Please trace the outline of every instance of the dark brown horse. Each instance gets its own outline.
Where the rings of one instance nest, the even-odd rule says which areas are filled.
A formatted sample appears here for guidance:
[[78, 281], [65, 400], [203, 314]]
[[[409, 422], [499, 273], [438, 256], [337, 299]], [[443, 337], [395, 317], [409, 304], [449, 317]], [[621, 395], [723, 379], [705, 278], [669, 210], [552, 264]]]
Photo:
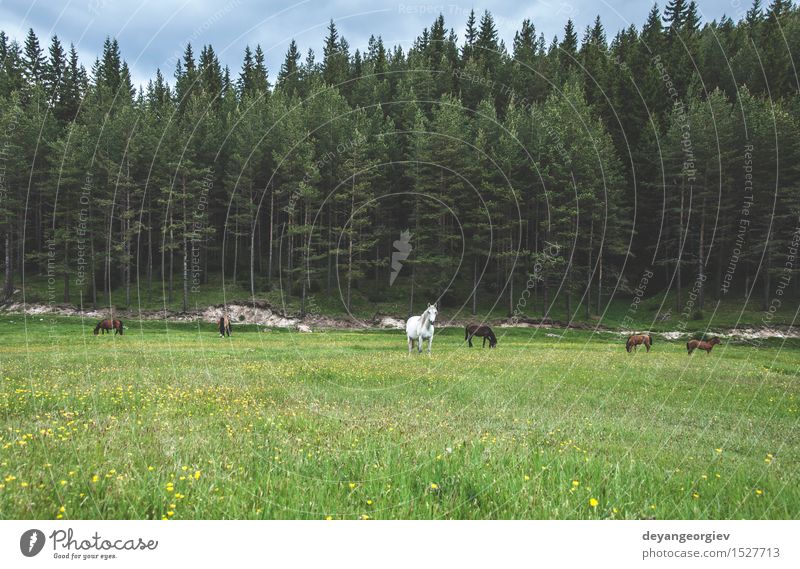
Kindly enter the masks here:
[[714, 345], [722, 343], [718, 337], [714, 337], [708, 342], [695, 339], [691, 340], [686, 344], [687, 348], [688, 355], [691, 355], [695, 349], [705, 350], [707, 354], [710, 353]]
[[218, 326], [220, 337], [224, 337], [227, 334], [230, 338], [231, 332], [231, 328], [230, 321], [228, 315], [224, 315], [220, 317], [218, 322]]
[[485, 325], [476, 325], [472, 324], [465, 327], [465, 338], [468, 342], [469, 347], [473, 347], [472, 340], [473, 336], [483, 337], [483, 343], [482, 347], [485, 347], [487, 338], [489, 340], [490, 348], [494, 348], [497, 344], [497, 339], [494, 333], [490, 327]]
[[114, 334], [118, 334], [122, 335], [124, 329], [122, 321], [117, 319], [105, 319], [98, 322], [94, 330], [94, 335], [98, 335], [101, 330], [104, 335], [107, 331], [109, 334], [113, 328]]
[[629, 354], [633, 348], [635, 352], [638, 345], [644, 345], [646, 349], [648, 353], [653, 342], [652, 336], [648, 334], [639, 334], [637, 335], [631, 335], [628, 339], [626, 343], [626, 350]]

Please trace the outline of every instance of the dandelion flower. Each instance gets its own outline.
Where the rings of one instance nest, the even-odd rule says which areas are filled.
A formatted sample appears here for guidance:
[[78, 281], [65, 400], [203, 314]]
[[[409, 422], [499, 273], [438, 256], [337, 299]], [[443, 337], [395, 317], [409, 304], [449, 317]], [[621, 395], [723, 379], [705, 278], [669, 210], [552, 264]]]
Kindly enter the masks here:
[[431, 482], [430, 485], [430, 489], [435, 490], [439, 488], [438, 484]]
[[588, 503], [590, 507], [595, 508], [598, 506], [599, 502], [596, 498], [590, 498]]

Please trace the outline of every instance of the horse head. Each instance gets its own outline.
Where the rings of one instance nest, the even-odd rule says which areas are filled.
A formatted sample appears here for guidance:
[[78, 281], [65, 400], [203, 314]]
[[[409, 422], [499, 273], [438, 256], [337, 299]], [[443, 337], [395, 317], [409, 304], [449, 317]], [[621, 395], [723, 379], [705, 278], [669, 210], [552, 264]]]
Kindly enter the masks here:
[[715, 337], [711, 339], [709, 343], [712, 345], [720, 344], [721, 342], [721, 340], [717, 337]]
[[438, 310], [436, 305], [434, 304], [435, 305], [428, 304], [426, 311], [428, 315], [428, 320], [431, 324], [435, 323], [436, 318], [438, 314]]

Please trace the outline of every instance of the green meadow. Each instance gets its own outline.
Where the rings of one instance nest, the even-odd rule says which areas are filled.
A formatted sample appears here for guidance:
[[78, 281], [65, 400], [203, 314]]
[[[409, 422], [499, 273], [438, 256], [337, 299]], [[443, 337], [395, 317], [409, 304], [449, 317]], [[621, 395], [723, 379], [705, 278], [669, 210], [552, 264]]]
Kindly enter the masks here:
[[154, 519], [613, 518], [800, 518], [800, 418], [797, 377], [800, 343], [773, 339], [757, 345], [726, 343], [688, 358], [683, 342], [669, 342], [656, 335], [653, 351], [627, 354], [618, 334], [538, 329], [499, 329], [497, 350], [465, 347], [462, 329], [437, 329], [432, 356], [407, 356], [403, 331], [318, 331], [308, 334], [235, 325], [232, 338], [220, 339], [212, 324], [129, 323], [124, 336], [93, 336], [94, 321], [3, 314], [0, 320], [0, 519]]

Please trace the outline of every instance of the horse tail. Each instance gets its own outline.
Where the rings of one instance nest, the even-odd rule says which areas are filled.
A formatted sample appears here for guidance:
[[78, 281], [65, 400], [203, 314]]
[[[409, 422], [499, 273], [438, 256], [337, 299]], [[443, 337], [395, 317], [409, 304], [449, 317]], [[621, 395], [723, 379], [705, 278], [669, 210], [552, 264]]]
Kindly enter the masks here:
[[123, 335], [124, 327], [123, 323], [120, 319], [119, 322], [119, 331], [120, 335]]
[[467, 341], [469, 336], [469, 326], [465, 326], [465, 336], [464, 340]]
[[649, 335], [648, 333], [648, 338], [651, 345], [654, 343], [652, 335]]

